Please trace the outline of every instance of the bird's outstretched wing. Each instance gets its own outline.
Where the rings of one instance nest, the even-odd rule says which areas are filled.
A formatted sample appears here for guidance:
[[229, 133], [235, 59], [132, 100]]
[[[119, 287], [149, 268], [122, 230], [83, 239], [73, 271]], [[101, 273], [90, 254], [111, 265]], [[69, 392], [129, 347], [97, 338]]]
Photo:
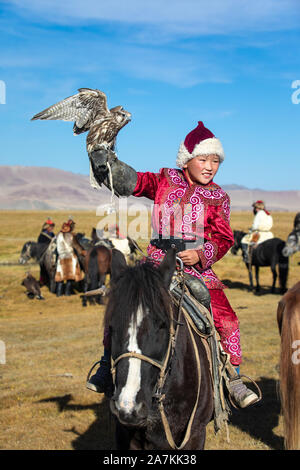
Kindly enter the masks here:
[[74, 125], [73, 129], [75, 134], [79, 134], [88, 130], [89, 130], [91, 124], [97, 119], [105, 118], [109, 113], [107, 106], [107, 101], [105, 93], [96, 89], [80, 88], [77, 94], [71, 96], [47, 108], [34, 116], [31, 120], [55, 120], [74, 121]]

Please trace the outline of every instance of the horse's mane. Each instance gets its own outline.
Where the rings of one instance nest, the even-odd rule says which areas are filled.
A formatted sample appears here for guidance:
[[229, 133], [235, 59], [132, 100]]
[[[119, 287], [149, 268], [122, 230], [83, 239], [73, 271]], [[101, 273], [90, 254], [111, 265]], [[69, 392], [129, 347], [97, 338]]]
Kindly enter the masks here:
[[169, 324], [172, 301], [169, 292], [166, 288], [159, 270], [150, 262], [137, 263], [135, 266], [128, 266], [113, 283], [112, 281], [106, 312], [105, 322], [108, 326], [113, 311], [114, 323], [120, 331], [124, 326], [128, 325], [129, 320], [134, 313], [133, 320], [135, 324], [136, 320], [136, 315], [139, 307], [141, 307], [151, 315], [153, 319], [158, 318], [163, 322]]

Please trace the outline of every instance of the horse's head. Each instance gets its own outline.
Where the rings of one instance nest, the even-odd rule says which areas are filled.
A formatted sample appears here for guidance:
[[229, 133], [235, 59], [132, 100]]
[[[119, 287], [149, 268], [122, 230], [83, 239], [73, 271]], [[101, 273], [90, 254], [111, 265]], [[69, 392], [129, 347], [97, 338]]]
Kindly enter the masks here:
[[174, 251], [168, 252], [158, 269], [149, 263], [144, 263], [131, 267], [127, 266], [124, 255], [117, 250], [113, 250], [112, 263], [111, 291], [106, 314], [106, 322], [111, 326], [112, 352], [112, 357], [115, 363], [115, 385], [114, 394], [111, 401], [111, 410], [117, 417], [120, 422], [128, 426], [145, 427], [153, 417], [152, 408], [156, 386], [160, 371], [159, 367], [164, 361], [169, 346], [172, 302], [168, 290], [176, 265], [176, 256]]
[[290, 233], [288, 237], [285, 245], [282, 251], [282, 253], [285, 257], [290, 256], [296, 252], [300, 250], [300, 229], [298, 230], [294, 230]]
[[234, 255], [236, 255], [238, 251], [241, 247], [241, 241], [243, 237], [245, 234], [245, 232], [237, 230], [235, 230], [233, 231], [234, 239], [234, 244], [231, 248], [231, 253]]
[[32, 242], [29, 241], [25, 243], [21, 251], [19, 262], [21, 264], [26, 264], [31, 257], [32, 257], [31, 252], [31, 250]]
[[95, 244], [102, 238], [104, 233], [104, 229], [100, 229], [93, 227], [91, 234], [91, 238], [93, 243]]

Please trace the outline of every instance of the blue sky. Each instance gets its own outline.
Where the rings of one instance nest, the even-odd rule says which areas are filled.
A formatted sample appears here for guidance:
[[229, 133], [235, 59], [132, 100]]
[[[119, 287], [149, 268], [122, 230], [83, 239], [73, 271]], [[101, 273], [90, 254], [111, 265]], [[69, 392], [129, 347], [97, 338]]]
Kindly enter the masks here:
[[[1, 144], [0, 165], [32, 165], [54, 167], [87, 175], [89, 166], [85, 146], [86, 135], [73, 137], [72, 123], [59, 121], [29, 121], [33, 115], [52, 104], [77, 92], [78, 87], [98, 88], [107, 94], [109, 108], [120, 104], [132, 113], [132, 121], [119, 133], [117, 147], [118, 157], [140, 171], [157, 171], [162, 167], [174, 167], [179, 144], [200, 119], [223, 143], [226, 157], [215, 180], [219, 184], [234, 184], [271, 190], [300, 190], [300, 101], [300, 90], [291, 88], [294, 81], [300, 80], [300, 0], [209, 0], [158, 0], [147, 1], [135, 0], [88, 0], [84, 2], [77, 0], [14, 0], [0, 2], [0, 77], [2, 88], [0, 111]], [[5, 84], [5, 104], [3, 104], [3, 84]]]

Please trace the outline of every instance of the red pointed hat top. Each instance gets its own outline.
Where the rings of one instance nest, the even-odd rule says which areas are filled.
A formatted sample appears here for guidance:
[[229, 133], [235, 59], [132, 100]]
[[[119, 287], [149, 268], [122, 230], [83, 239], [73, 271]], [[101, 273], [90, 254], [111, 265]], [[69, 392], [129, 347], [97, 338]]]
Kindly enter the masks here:
[[184, 144], [189, 153], [192, 153], [196, 145], [200, 143], [202, 141], [210, 138], [214, 138], [215, 136], [210, 130], [205, 127], [202, 121], [198, 121], [198, 126], [194, 129], [188, 134], [187, 135], [184, 141]]

